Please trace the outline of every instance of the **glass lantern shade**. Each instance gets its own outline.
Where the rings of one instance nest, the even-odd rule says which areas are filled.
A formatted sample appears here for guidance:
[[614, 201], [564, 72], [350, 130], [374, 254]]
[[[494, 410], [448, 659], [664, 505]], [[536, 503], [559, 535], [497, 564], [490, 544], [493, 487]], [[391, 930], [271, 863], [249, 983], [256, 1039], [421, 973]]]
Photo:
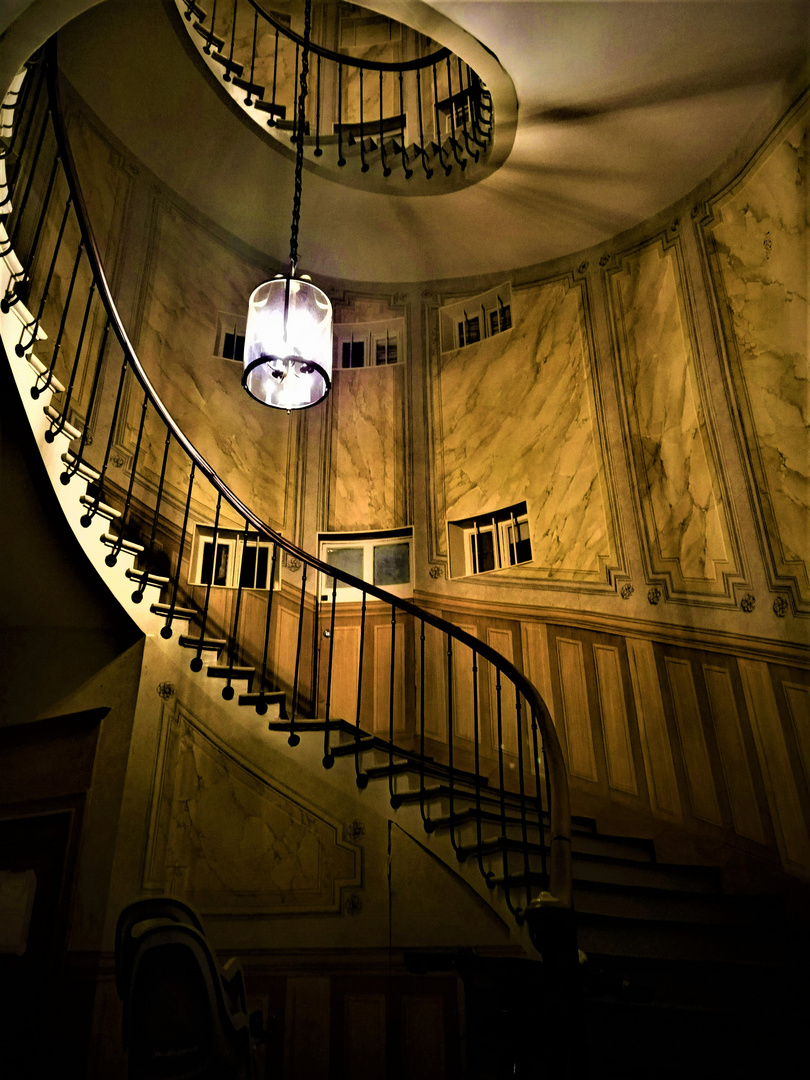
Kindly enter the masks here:
[[263, 404], [288, 411], [310, 407], [321, 401], [330, 392], [332, 364], [332, 306], [324, 292], [306, 280], [280, 276], [259, 286], [250, 296], [244, 350], [243, 386], [253, 398]]

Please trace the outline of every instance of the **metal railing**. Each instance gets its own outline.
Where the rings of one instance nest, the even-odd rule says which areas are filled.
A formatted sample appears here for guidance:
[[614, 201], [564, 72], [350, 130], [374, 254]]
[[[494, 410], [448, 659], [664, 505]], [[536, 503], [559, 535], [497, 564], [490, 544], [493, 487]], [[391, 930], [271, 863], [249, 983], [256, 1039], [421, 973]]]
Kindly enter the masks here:
[[[533, 684], [496, 650], [430, 612], [313, 557], [267, 526], [229, 489], [172, 418], [141, 365], [117, 311], [90, 225], [60, 115], [55, 42], [48, 44], [46, 67], [32, 64], [22, 92], [15, 97], [14, 132], [0, 150], [9, 190], [0, 235], [0, 257], [10, 272], [0, 306], [5, 317], [15, 313], [20, 329], [12, 363], [30, 361], [36, 374], [31, 396], [54, 395], [45, 440], [67, 439], [61, 483], [86, 483], [81, 524], [88, 529], [105, 519], [117, 523], [102, 535], [109, 565], [137, 556], [127, 575], [133, 582], [132, 602], [142, 604], [148, 589], [162, 589], [162, 599], [150, 608], [162, 618], [161, 635], [189, 651], [191, 670], [201, 671], [210, 655], [217, 657], [206, 673], [223, 680], [222, 698], [233, 699], [242, 680], [248, 684], [237, 703], [262, 715], [294, 745], [305, 735], [322, 738], [324, 767], [330, 768], [339, 756], [353, 756], [358, 788], [378, 779], [387, 783], [391, 806], [417, 804], [427, 832], [445, 830], [459, 861], [475, 860], [489, 887], [502, 889], [506, 904], [518, 920], [541, 910], [571, 911], [570, 817], [565, 763], [549, 711]], [[227, 535], [236, 555], [266, 545], [268, 572], [264, 590], [240, 574], [228, 589], [215, 588], [215, 573], [192, 573], [192, 515], [204, 525], [213, 556]], [[351, 666], [337, 641], [336, 629], [349, 624], [360, 647]], [[363, 599], [354, 605], [335, 602], [342, 585], [357, 590]], [[130, 461], [120, 459], [120, 434], [129, 431]]]
[[[416, 176], [428, 181], [438, 172], [448, 177], [486, 159], [491, 146], [493, 115], [491, 94], [473, 70], [449, 49], [426, 45], [430, 52], [407, 60], [345, 55], [318, 43], [314, 36], [308, 47], [310, 55], [310, 95], [304, 129], [305, 155], [313, 161], [332, 159], [339, 168], [408, 180]], [[237, 102], [263, 129], [283, 142], [296, 143], [298, 122], [296, 110], [302, 66], [303, 37], [254, 0], [211, 0], [208, 12], [193, 0], [174, 0], [192, 40], [207, 66]], [[369, 45], [366, 53], [392, 52], [390, 46]], [[336, 38], [336, 24], [330, 27]]]

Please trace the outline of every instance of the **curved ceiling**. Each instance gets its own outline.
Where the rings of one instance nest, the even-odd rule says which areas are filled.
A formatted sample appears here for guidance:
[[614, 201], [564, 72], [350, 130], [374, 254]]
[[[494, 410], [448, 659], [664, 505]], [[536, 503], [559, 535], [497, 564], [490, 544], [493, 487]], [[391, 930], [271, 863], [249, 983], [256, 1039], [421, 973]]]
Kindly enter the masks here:
[[[468, 189], [426, 199], [364, 192], [311, 173], [305, 175], [300, 240], [302, 269], [346, 281], [426, 281], [510, 270], [566, 255], [601, 242], [664, 209], [718, 168], [770, 109], [786, 81], [807, 58], [809, 5], [806, 0], [669, 0], [539, 2], [535, 0], [431, 0], [429, 4], [382, 0], [365, 4], [396, 15], [452, 48], [454, 24], [492, 51], [515, 84], [519, 106], [515, 142], [508, 160], [497, 172]], [[158, 0], [106, 0], [68, 25], [60, 35], [60, 64], [75, 88], [124, 144], [167, 184], [233, 234], [279, 261], [286, 258], [292, 193], [292, 163], [255, 135], [220, 93], [171, 24], [171, 12]]]

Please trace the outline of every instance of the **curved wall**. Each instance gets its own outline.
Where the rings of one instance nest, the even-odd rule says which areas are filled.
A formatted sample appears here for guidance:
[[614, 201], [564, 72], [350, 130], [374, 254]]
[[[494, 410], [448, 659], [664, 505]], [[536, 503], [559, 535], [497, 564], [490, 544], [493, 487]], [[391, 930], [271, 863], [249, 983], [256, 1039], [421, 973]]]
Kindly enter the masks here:
[[[183, 427], [242, 499], [310, 551], [320, 531], [414, 525], [416, 597], [512, 657], [536, 682], [552, 708], [567, 753], [576, 809], [643, 822], [650, 831], [692, 831], [810, 874], [810, 749], [807, 629], [810, 612], [806, 383], [805, 95], [799, 94], [754, 155], [738, 161], [658, 219], [574, 258], [510, 274], [512, 329], [470, 346], [442, 349], [441, 309], [503, 285], [503, 276], [407, 287], [330, 286], [338, 324], [405, 320], [404, 364], [336, 372], [334, 391], [323, 408], [290, 417], [264, 410], [240, 392], [238, 367], [212, 356], [219, 312], [237, 313], [254, 284], [273, 269], [170, 192], [122, 148], [74, 95], [71, 100], [72, 139], [97, 218], [127, 223], [111, 231], [106, 253], [126, 320], [148, 371]], [[448, 579], [446, 522], [527, 500], [534, 556], [530, 564], [475, 577]], [[178, 502], [186, 478], [176, 476]]]

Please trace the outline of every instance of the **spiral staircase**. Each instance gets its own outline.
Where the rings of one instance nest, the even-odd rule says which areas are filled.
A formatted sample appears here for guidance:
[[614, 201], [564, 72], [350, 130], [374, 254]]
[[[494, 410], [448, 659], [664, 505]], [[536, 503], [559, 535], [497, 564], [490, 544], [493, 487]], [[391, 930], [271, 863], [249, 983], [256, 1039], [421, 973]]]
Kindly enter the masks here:
[[[330, 771], [330, 781], [353, 785], [454, 868], [513, 923], [515, 940], [543, 965], [479, 964], [467, 955], [443, 960], [461, 974], [486, 1017], [472, 1035], [469, 1076], [499, 1076], [510, 1053], [525, 1075], [614, 1076], [790, 1076], [808, 1000], [802, 931], [788, 922], [779, 898], [729, 895], [717, 868], [658, 863], [653, 841], [600, 833], [594, 820], [570, 817], [564, 759], [547, 707], [531, 683], [495, 650], [430, 613], [318, 561], [266, 526], [222, 481], [173, 421], [138, 360], [117, 311], [85, 212], [60, 116], [55, 48], [50, 46], [47, 64], [33, 61], [15, 80], [2, 106], [4, 143], [0, 166], [0, 323], [5, 360], [63, 514], [102, 580], [144, 633], [157, 641], [172, 665], [186, 661], [214, 702], [233, 717], [258, 716], [285, 753], [307, 752]], [[300, 584], [291, 575], [265, 593], [260, 635], [247, 631], [247, 589], [239, 582], [227, 622], [213, 604], [211, 582], [194, 593], [186, 586], [191, 506], [207, 505], [212, 536], [238, 521], [244, 549], [259, 538], [271, 545], [271, 582], [281, 565], [300, 564]], [[360, 591], [360, 646], [353, 715], [335, 715], [335, 595], [343, 583]], [[363, 668], [366, 621], [382, 613], [390, 625], [388, 732], [368, 723]], [[142, 396], [129, 478], [121, 485], [109, 466], [126, 386]], [[408, 639], [410, 733], [404, 741], [395, 730], [397, 637]], [[454, 674], [464, 666], [473, 687], [473, 753], [458, 740]], [[429, 700], [424, 658], [437, 634], [447, 674], [445, 701]], [[276, 644], [281, 606], [296, 616], [295, 642], [281, 662]], [[166, 478], [181, 460], [189, 480], [183, 505], [169, 505]], [[481, 731], [485, 721], [499, 732], [493, 781], [484, 767]], [[498, 1012], [521, 1016], [527, 1047], [509, 1051], [510, 1028], [499, 1023]], [[202, 10], [182, 4], [198, 21], [197, 35], [222, 57], [226, 39], [204, 28]], [[316, 608], [311, 587], [317, 574], [331, 582], [331, 600]], [[86, 326], [100, 312], [104, 329], [88, 356]], [[373, 150], [383, 162], [386, 142], [373, 147], [363, 131], [356, 142], [358, 159]], [[487, 679], [496, 687], [492, 715], [478, 689]], [[85, 418], [106, 415], [106, 438], [97, 423], [91, 443]], [[510, 731], [518, 768], [509, 770], [503, 750]], [[438, 726], [445, 734], [443, 753], [425, 734]], [[543, 1036], [534, 1040], [535, 1007], [543, 1010]], [[325, 633], [328, 646], [316, 663], [316, 639]], [[423, 955], [412, 962], [428, 970], [437, 958]], [[242, 80], [229, 53], [225, 73]], [[425, 142], [414, 153], [427, 170]], [[252, 79], [244, 89], [263, 101]], [[396, 152], [413, 155], [400, 137]]]

